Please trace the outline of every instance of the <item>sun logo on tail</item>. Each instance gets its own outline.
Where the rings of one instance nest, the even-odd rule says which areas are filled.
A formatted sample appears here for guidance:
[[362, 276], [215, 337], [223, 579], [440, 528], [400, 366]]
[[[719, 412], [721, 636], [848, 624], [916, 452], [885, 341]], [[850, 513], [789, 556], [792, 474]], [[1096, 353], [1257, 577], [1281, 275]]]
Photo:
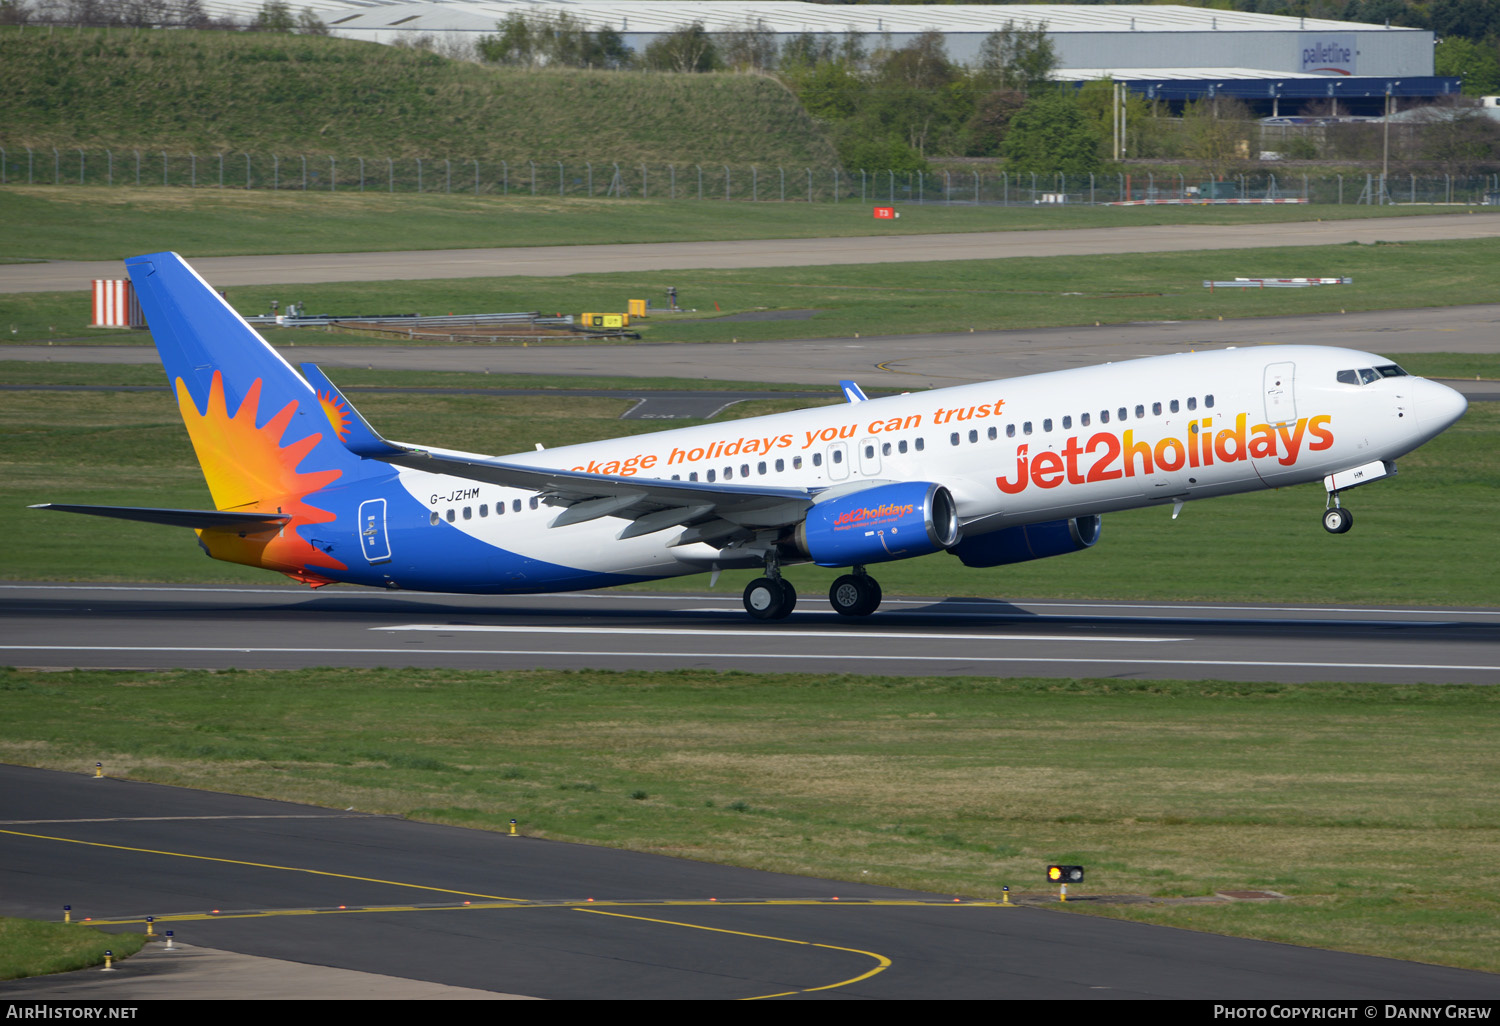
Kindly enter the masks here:
[[349, 436], [352, 419], [348, 408], [339, 394], [327, 391], [319, 391], [317, 395], [321, 408], [340, 441], [346, 442]]
[[236, 412], [229, 414], [222, 374], [215, 370], [205, 408], [200, 413], [184, 379], [177, 379], [178, 404], [217, 509], [286, 512], [293, 519], [279, 530], [241, 534], [232, 528], [199, 530], [200, 539], [215, 558], [299, 574], [309, 567], [344, 570], [346, 566], [302, 537], [297, 529], [335, 521], [335, 513], [308, 504], [305, 499], [340, 478], [343, 472], [337, 468], [304, 470], [299, 467], [317, 447], [323, 435], [315, 432], [283, 446], [282, 442], [299, 408], [295, 398], [257, 427], [262, 380], [252, 382]]

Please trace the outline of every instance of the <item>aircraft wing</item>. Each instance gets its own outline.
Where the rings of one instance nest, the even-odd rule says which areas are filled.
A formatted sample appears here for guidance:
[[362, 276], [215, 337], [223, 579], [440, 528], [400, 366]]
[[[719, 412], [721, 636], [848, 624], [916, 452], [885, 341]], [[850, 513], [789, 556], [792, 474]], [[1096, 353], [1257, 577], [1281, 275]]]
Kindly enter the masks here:
[[381, 438], [316, 365], [304, 362], [302, 371], [316, 390], [334, 400], [349, 417], [343, 443], [355, 454], [397, 466], [537, 492], [550, 505], [565, 507], [549, 526], [560, 527], [609, 516], [632, 520], [620, 536], [628, 538], [678, 526], [690, 527], [681, 543], [722, 539], [744, 528], [772, 527], [796, 523], [813, 503], [813, 493], [806, 489], [732, 485], [601, 474], [515, 464], [474, 455], [423, 449]]
[[[373, 457], [393, 465], [538, 492], [549, 504], [567, 507], [552, 523], [553, 528], [606, 516], [614, 516], [636, 521], [621, 537], [627, 537], [690, 523], [705, 526], [719, 520], [735, 527], [766, 527], [797, 523], [815, 500], [807, 489], [731, 485], [600, 474], [552, 468], [540, 468], [475, 457], [410, 449], [394, 454], [381, 454]], [[715, 536], [713, 531], [699, 531], [699, 541]]]
[[106, 506], [49, 503], [33, 505], [29, 508], [44, 509], [110, 517], [150, 523], [199, 529], [237, 527], [268, 529], [278, 527], [292, 520], [289, 514], [161, 508]]

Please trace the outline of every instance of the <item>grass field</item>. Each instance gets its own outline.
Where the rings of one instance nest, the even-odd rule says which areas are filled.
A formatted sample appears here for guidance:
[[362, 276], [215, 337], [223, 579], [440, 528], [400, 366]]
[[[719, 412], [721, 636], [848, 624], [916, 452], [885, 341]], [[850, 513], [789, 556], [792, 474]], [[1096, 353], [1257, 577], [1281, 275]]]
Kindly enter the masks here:
[[1082, 680], [870, 678], [722, 673], [516, 672], [310, 670], [277, 672], [0, 672], [7, 714], [0, 726], [0, 760], [78, 771], [99, 759], [113, 775], [501, 830], [513, 816], [529, 835], [957, 895], [996, 897], [1001, 886], [1042, 894], [1047, 861], [1079, 862], [1089, 869], [1085, 894], [1207, 895], [1222, 889], [1267, 888], [1289, 896], [1277, 904], [1117, 906], [1089, 911], [1206, 930], [1500, 971], [1499, 752], [1490, 735], [1500, 690], [1471, 686], [1291, 685]]
[[1021, 207], [901, 204], [902, 219], [874, 222], [870, 205], [851, 200], [838, 203], [726, 202], [443, 194], [321, 193], [172, 188], [12, 185], [0, 191], [0, 221], [7, 229], [0, 241], [0, 260], [53, 259], [113, 259], [170, 248], [188, 257], [276, 253], [343, 252], [779, 238], [801, 238], [1173, 224], [1235, 225], [1468, 212], [1468, 208], [1337, 205], [1240, 207]]
[[109, 934], [78, 924], [47, 923], [0, 916], [0, 981], [70, 971], [104, 963], [105, 950], [112, 951], [116, 960], [137, 953], [146, 942], [144, 936], [136, 934]]
[[[1500, 239], [1212, 251], [821, 267], [579, 274], [562, 278], [505, 278], [237, 287], [229, 290], [230, 301], [244, 314], [266, 313], [272, 300], [302, 303], [309, 312], [432, 313], [532, 310], [547, 312], [624, 311], [630, 298], [661, 299], [668, 285], [678, 288], [681, 304], [697, 312], [633, 322], [645, 341], [719, 342], [1023, 328], [1082, 324], [1277, 316], [1500, 301], [1500, 287], [1489, 270], [1500, 258]], [[65, 339], [149, 345], [146, 334], [85, 328], [92, 308], [85, 293], [0, 294], [0, 340], [19, 342]], [[1353, 284], [1303, 289], [1207, 290], [1205, 278], [1237, 276], [1352, 276]], [[370, 343], [359, 335], [288, 329], [267, 333], [273, 342]], [[735, 312], [808, 308], [819, 311], [808, 320], [725, 322], [716, 318]]]
[[[1316, 524], [1325, 499], [1317, 484], [1193, 503], [1173, 522], [1164, 508], [1110, 514], [1101, 544], [1085, 553], [987, 571], [966, 569], [944, 554], [883, 565], [877, 573], [888, 594], [1003, 597], [1138, 598], [1490, 606], [1500, 603], [1492, 567], [1473, 553], [1491, 550], [1500, 539], [1492, 514], [1500, 497], [1500, 407], [1477, 402], [1460, 423], [1401, 462], [1401, 475], [1348, 496], [1359, 522], [1348, 536], [1330, 537]], [[41, 501], [203, 508], [210, 500], [168, 392], [8, 392], [0, 410], [0, 527], [7, 537], [6, 578], [43, 580], [274, 581], [263, 572], [205, 559], [186, 531], [24, 509]], [[356, 404], [388, 436], [482, 452], [505, 453], [656, 430], [660, 422], [619, 420], [627, 399], [356, 394]], [[837, 572], [794, 566], [787, 575], [806, 596], [825, 592]], [[740, 417], [811, 405], [806, 399], [737, 404], [725, 416]], [[0, 381], [45, 379], [51, 372], [36, 365], [0, 362]], [[424, 375], [421, 380], [484, 387], [486, 376]], [[349, 386], [404, 376], [350, 371], [339, 379]], [[706, 577], [690, 577], [642, 586], [673, 589], [705, 587]], [[727, 573], [717, 587], [734, 596], [748, 579], [746, 573]], [[144, 384], [160, 371], [143, 367], [117, 370]], [[77, 380], [84, 372], [64, 364], [57, 375]], [[1245, 551], [1276, 553], [1266, 560], [1244, 560]], [[1427, 357], [1402, 358], [1420, 374]], [[118, 369], [92, 368], [95, 382]]]

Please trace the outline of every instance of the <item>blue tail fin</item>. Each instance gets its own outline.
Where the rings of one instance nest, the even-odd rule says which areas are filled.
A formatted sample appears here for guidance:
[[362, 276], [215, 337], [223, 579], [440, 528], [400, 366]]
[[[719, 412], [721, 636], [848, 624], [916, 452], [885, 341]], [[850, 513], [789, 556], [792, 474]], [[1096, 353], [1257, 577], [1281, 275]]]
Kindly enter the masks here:
[[218, 293], [175, 253], [159, 253], [127, 259], [126, 264], [217, 509], [288, 515], [287, 526], [274, 539], [252, 538], [249, 542], [231, 532], [205, 529], [199, 535], [213, 556], [298, 574], [318, 568], [341, 570], [344, 565], [313, 547], [302, 535], [306, 530], [336, 520], [333, 498], [320, 493], [337, 482], [342, 487], [361, 474], [362, 460], [343, 446], [339, 436], [347, 430], [342, 419], [322, 402], [312, 386], [241, 318]]

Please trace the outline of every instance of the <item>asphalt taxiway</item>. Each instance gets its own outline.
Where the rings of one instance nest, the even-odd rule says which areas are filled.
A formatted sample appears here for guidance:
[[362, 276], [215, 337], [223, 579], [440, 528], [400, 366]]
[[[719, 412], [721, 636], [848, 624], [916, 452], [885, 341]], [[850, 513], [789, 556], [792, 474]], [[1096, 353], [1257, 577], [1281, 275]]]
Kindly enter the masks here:
[[[297, 971], [226, 978], [220, 998], [342, 996], [351, 972], [374, 974], [367, 996], [390, 997], [406, 979], [417, 997], [431, 984], [545, 998], [896, 998], [1477, 999], [1500, 998], [1500, 978], [1492, 974], [1184, 931], [998, 902], [1002, 880], [987, 895], [939, 895], [738, 869], [680, 859], [418, 823], [397, 818], [0, 765], [0, 912], [56, 921], [64, 904], [107, 929], [144, 932], [144, 916], [191, 946], [295, 962]], [[0, 983], [0, 999], [165, 997], [180, 980], [185, 996], [201, 997], [190, 950], [179, 966], [160, 948], [139, 963], [127, 959], [105, 984], [97, 972]], [[311, 966], [336, 968], [323, 991]]]
[[282, 587], [8, 583], [0, 587], [0, 663], [32, 667], [200, 668], [297, 668], [315, 666], [406, 666], [481, 669], [610, 667], [632, 669], [710, 668], [797, 672], [813, 667], [862, 674], [1101, 676], [1142, 679], [1500, 683], [1500, 610], [1102, 602], [1009, 602], [973, 599], [888, 599], [875, 616], [855, 621], [834, 614], [822, 594], [804, 594], [791, 618], [770, 623], [747, 618], [738, 594], [668, 594], [617, 590], [558, 595], [462, 596], [336, 588], [318, 592]]

